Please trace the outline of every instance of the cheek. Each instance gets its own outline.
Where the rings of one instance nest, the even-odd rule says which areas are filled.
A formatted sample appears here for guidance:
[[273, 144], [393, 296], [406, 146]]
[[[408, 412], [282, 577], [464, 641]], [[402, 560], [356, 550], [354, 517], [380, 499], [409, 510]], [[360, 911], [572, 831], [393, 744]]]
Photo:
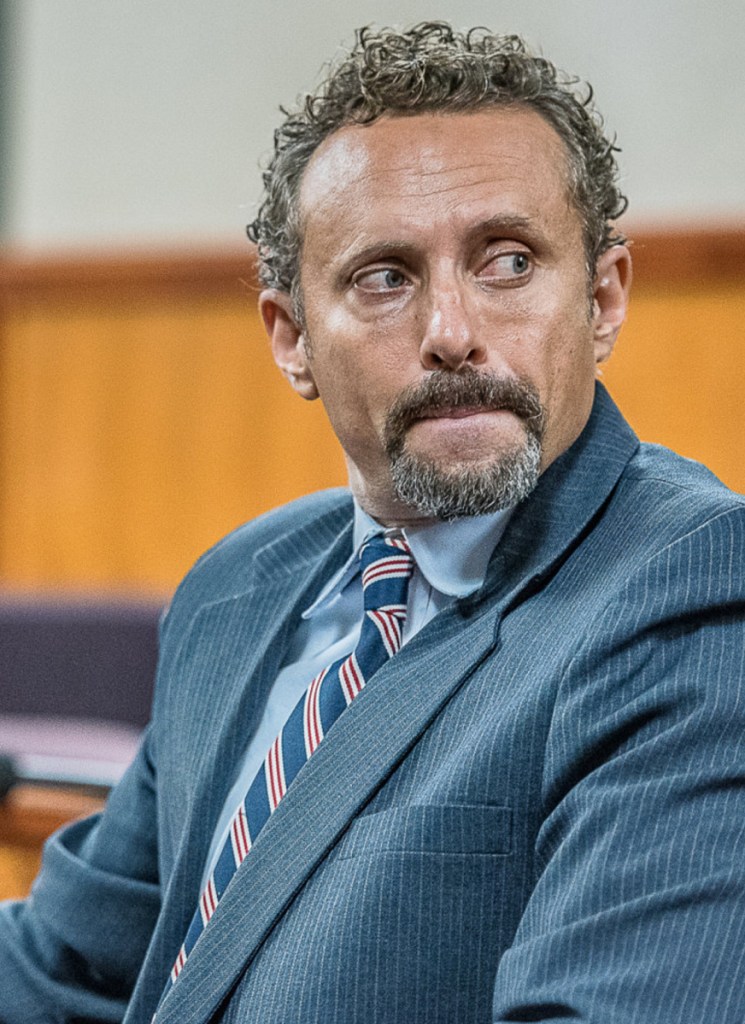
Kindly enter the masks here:
[[591, 338], [584, 332], [579, 332], [556, 340], [557, 347], [546, 368], [544, 403], [548, 412], [548, 424], [546, 434], [547, 453], [553, 459], [572, 444], [583, 428], [589, 416], [594, 396], [595, 364]]
[[401, 352], [391, 339], [365, 337], [360, 343], [348, 343], [324, 346], [324, 351], [317, 351], [313, 360], [313, 375], [322, 400], [332, 421], [342, 415], [348, 428], [355, 428], [361, 431], [373, 429], [380, 433], [389, 410], [406, 384], [416, 380], [418, 376], [405, 362]]
[[377, 446], [387, 408], [380, 394], [380, 381], [369, 366], [351, 352], [336, 353], [334, 358], [324, 361], [323, 368], [319, 367], [315, 378], [321, 400], [332, 427], [343, 447], [354, 458], [359, 456], [363, 450]]

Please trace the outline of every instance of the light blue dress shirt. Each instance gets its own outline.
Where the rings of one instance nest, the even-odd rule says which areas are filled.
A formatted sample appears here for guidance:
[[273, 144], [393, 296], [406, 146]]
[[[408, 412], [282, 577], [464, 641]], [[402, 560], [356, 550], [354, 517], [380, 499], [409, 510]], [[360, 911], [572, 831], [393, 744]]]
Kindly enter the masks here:
[[[284, 663], [270, 692], [261, 722], [248, 746], [237, 776], [220, 815], [205, 866], [202, 883], [204, 887], [229, 831], [230, 822], [277, 735], [314, 677], [324, 668], [354, 650], [360, 633], [363, 607], [359, 555], [360, 549], [370, 535], [381, 532], [381, 526], [355, 503], [353, 552], [346, 564], [329, 580], [313, 603], [304, 611], [289, 648]], [[487, 516], [467, 517], [450, 522], [434, 522], [402, 530], [417, 564], [409, 586], [407, 616], [403, 633], [403, 645], [440, 611], [454, 600], [475, 592], [483, 584], [489, 560], [506, 526], [511, 511], [505, 510]]]

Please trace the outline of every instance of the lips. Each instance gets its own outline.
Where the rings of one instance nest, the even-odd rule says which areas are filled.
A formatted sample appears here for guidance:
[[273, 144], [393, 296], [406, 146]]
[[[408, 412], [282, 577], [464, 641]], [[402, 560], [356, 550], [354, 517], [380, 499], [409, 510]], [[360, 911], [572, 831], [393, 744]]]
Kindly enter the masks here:
[[404, 389], [388, 413], [384, 429], [384, 440], [387, 453], [392, 458], [398, 456], [405, 446], [407, 432], [415, 423], [428, 420], [447, 419], [454, 420], [502, 411], [507, 411], [524, 420], [526, 429], [540, 441], [545, 427], [545, 414], [536, 388], [530, 381], [520, 378], [498, 376], [492, 373], [469, 369], [457, 373], [435, 371], [418, 383]]

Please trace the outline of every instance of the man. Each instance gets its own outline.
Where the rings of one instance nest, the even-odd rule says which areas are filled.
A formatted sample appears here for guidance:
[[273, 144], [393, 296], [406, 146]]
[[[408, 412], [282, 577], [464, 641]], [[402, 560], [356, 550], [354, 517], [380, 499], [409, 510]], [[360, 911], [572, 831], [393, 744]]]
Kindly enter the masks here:
[[32, 898], [3, 912], [0, 952], [3, 1021], [231, 1022], [464, 1022], [469, 1021], [742, 1022], [744, 925], [743, 646], [745, 506], [701, 467], [638, 442], [595, 377], [623, 323], [630, 280], [630, 254], [612, 221], [623, 211], [613, 153], [595, 115], [547, 61], [531, 56], [517, 39], [458, 33], [437, 22], [402, 34], [365, 32], [323, 89], [279, 129], [263, 207], [250, 232], [260, 249], [263, 316], [280, 369], [304, 399], [321, 398], [348, 460], [350, 489], [306, 498], [242, 528], [205, 556], [182, 585], [165, 620], [153, 719], [140, 754], [99, 820], [74, 824], [51, 842]]

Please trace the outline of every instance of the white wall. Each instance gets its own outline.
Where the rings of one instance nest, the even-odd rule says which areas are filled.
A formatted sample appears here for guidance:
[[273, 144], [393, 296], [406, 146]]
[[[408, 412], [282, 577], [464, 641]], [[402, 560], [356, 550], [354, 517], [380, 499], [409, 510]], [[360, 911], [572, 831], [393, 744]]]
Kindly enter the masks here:
[[48, 0], [11, 0], [13, 50], [10, 131], [2, 143], [7, 155], [7, 241], [31, 248], [227, 243], [239, 244], [259, 191], [257, 162], [269, 149], [278, 106], [315, 82], [319, 68], [360, 23], [399, 24], [435, 17], [522, 33], [556, 62], [592, 81], [609, 126], [619, 134], [626, 187], [632, 199], [630, 223], [745, 219], [745, 60], [745, 4], [736, 0], [548, 0], [361, 0], [353, 6], [341, 0]]

